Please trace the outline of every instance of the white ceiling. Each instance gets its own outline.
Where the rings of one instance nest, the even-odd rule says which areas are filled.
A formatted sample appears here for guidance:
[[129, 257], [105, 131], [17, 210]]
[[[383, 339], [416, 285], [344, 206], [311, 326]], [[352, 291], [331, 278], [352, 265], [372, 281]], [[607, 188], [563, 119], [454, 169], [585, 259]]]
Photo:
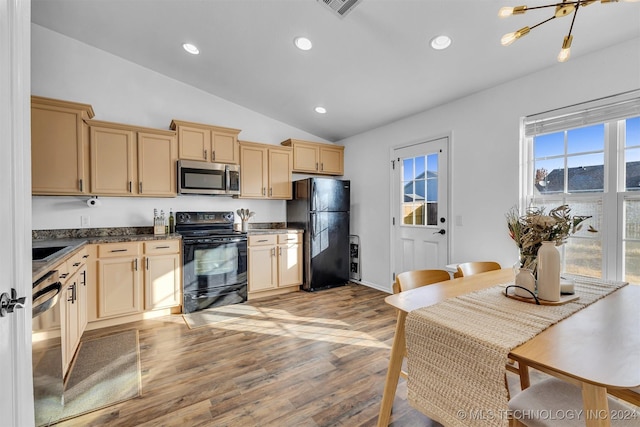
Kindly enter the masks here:
[[[532, 30], [530, 34], [508, 47], [500, 46], [500, 36], [527, 25], [532, 26], [552, 15], [552, 9], [532, 11], [505, 19], [497, 18], [500, 6], [522, 4], [513, 0], [363, 0], [346, 17], [339, 17], [318, 0], [32, 0], [32, 22], [81, 41], [328, 140], [337, 141], [549, 66], [563, 67], [555, 60], [571, 22], [571, 17], [556, 19]], [[573, 30], [572, 60], [593, 51], [640, 36], [640, 3], [596, 3], [580, 9]], [[446, 34], [454, 40], [446, 51], [433, 51], [428, 41], [437, 34]], [[312, 39], [313, 49], [306, 52], [295, 49], [292, 40], [301, 34]], [[199, 46], [201, 55], [188, 55], [181, 47], [185, 41]], [[329, 110], [324, 116], [313, 112], [318, 104]], [[529, 6], [548, 4], [542, 0], [532, 0]], [[566, 75], [568, 85], [572, 76]]]

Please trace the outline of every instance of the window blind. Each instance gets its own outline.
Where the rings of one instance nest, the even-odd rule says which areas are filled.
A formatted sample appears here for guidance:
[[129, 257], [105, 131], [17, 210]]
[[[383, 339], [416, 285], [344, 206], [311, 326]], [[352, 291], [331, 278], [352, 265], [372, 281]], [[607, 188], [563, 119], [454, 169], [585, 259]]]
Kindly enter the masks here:
[[523, 120], [525, 137], [532, 137], [537, 135], [549, 133], [601, 123], [613, 120], [623, 119], [640, 115], [640, 89], [620, 94], [554, 110], [525, 117]]

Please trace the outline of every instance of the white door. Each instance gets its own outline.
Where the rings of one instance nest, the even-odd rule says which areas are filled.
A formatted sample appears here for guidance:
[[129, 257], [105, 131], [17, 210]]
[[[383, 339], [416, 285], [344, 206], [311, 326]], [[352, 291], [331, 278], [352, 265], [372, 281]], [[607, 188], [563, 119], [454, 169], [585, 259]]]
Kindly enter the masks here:
[[392, 233], [392, 259], [393, 277], [404, 271], [419, 269], [443, 269], [448, 262], [448, 155], [448, 137], [445, 137], [417, 144], [394, 149], [392, 153], [393, 176], [392, 181], [392, 214], [393, 218]]
[[16, 289], [18, 297], [27, 297], [26, 306], [0, 317], [0, 424], [11, 426], [29, 426], [34, 424], [31, 361], [31, 202], [30, 179], [30, 97], [30, 1], [0, 0], [0, 153], [0, 202], [2, 206], [0, 214], [0, 269], [2, 276], [0, 283], [0, 294], [11, 296], [11, 288]]

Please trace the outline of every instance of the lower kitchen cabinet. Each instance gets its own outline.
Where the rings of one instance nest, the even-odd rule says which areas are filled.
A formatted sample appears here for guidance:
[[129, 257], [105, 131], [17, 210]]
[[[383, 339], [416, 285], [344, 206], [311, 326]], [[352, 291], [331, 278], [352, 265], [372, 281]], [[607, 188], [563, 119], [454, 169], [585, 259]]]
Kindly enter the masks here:
[[181, 304], [181, 271], [180, 240], [169, 240], [167, 241], [153, 241], [144, 243], [145, 264], [145, 310], [152, 310], [177, 306]]
[[302, 234], [298, 232], [290, 232], [287, 233], [250, 235], [248, 241], [248, 287], [249, 295], [258, 296], [260, 292], [285, 289], [289, 291], [296, 290], [302, 283]]
[[140, 258], [141, 251], [139, 242], [128, 242], [126, 243], [114, 243], [98, 244], [98, 251], [97, 283], [98, 291], [98, 318], [102, 318], [134, 314], [142, 312], [142, 272]]

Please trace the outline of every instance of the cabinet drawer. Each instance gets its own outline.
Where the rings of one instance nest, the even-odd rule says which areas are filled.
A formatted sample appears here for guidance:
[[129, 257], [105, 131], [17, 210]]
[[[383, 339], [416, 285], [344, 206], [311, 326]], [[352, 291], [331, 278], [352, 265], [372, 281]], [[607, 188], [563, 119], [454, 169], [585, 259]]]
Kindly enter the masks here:
[[98, 244], [98, 258], [106, 258], [126, 256], [136, 256], [140, 254], [140, 245], [136, 242], [129, 242], [125, 243], [116, 243]]
[[179, 253], [181, 240], [162, 240], [160, 241], [152, 241], [144, 242], [144, 253], [148, 255], [163, 254], [170, 254]]
[[271, 245], [275, 245], [277, 242], [277, 235], [273, 234], [273, 235], [270, 234], [266, 235], [258, 235], [248, 236], [248, 245], [250, 246]]
[[59, 278], [61, 283], [64, 285], [69, 277], [73, 274], [69, 271], [68, 265], [72, 265], [67, 261], [61, 263], [54, 269], [58, 271]]
[[300, 243], [302, 234], [300, 233], [289, 233], [285, 234], [278, 234], [278, 243], [280, 244], [293, 243]]

